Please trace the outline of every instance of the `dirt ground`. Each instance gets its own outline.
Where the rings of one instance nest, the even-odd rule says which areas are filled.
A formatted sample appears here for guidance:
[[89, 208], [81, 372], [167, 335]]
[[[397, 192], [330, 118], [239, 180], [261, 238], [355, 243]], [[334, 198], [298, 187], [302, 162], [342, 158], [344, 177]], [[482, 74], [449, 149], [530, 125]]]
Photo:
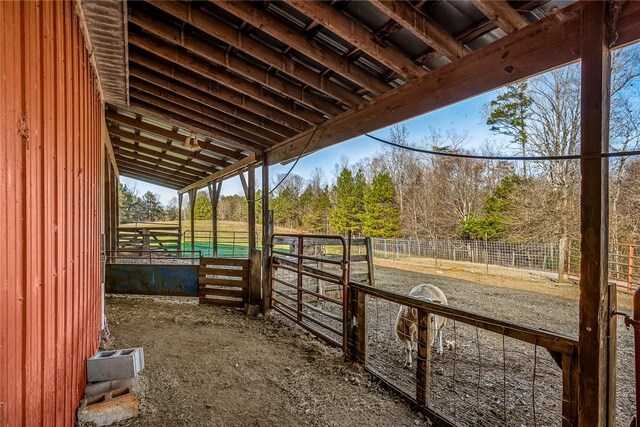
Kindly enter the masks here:
[[[345, 364], [341, 353], [324, 345], [278, 315], [267, 318], [248, 318], [235, 311], [211, 306], [200, 306], [193, 300], [110, 296], [107, 300], [107, 315], [115, 342], [110, 347], [144, 346], [146, 363], [141, 382], [142, 409], [140, 418], [121, 425], [284, 425], [394, 425], [426, 425], [424, 419], [387, 390], [382, 388], [357, 366]], [[466, 425], [550, 426], [559, 424], [561, 383], [558, 370], [544, 350], [498, 339], [461, 324], [455, 325], [450, 322], [445, 331], [444, 355], [432, 354], [432, 400], [437, 409]], [[548, 278], [490, 267], [490, 274], [454, 264], [429, 265], [414, 260], [376, 262], [376, 286], [402, 293], [421, 283], [431, 283], [441, 288], [447, 296], [450, 305], [500, 319], [577, 338], [578, 310], [576, 285], [558, 284]], [[400, 344], [393, 338], [393, 325], [398, 307], [370, 300], [368, 304], [370, 365], [382, 371], [403, 389], [415, 390], [415, 370], [404, 369]], [[628, 425], [633, 409], [633, 354], [632, 333], [619, 325], [618, 336], [618, 425]], [[621, 309], [628, 305], [629, 297], [621, 296]]]
[[[490, 274], [480, 271], [471, 271], [466, 266], [455, 264], [432, 266], [419, 261], [376, 261], [376, 286], [402, 293], [408, 293], [413, 286], [422, 283], [429, 283], [440, 287], [447, 296], [449, 305], [499, 319], [535, 328], [543, 329], [578, 339], [578, 290], [576, 285], [568, 283], [562, 284], [538, 275], [513, 271], [504, 273], [499, 267], [490, 267]], [[618, 325], [617, 384], [618, 425], [628, 426], [634, 411], [634, 362], [633, 333], [625, 328], [620, 318]], [[558, 402], [551, 401], [560, 391], [559, 376], [548, 354], [542, 351], [535, 354], [537, 362], [536, 384], [538, 412], [534, 418], [529, 408], [520, 408], [523, 418], [530, 420], [523, 425], [533, 425], [532, 421], [541, 426], [554, 425], [560, 421], [555, 417], [545, 418], [545, 408], [552, 412], [559, 412]], [[483, 361], [482, 383], [479, 388], [480, 394], [490, 394], [500, 397], [502, 393], [502, 341], [497, 339], [489, 340], [480, 335], [484, 352]], [[464, 390], [452, 390], [445, 380], [451, 368], [451, 354], [445, 350], [443, 356], [434, 355], [433, 365], [438, 372], [436, 380], [441, 379], [444, 412], [455, 412], [457, 403], [449, 404], [452, 399], [459, 399]], [[505, 357], [508, 361], [507, 367], [516, 378], [519, 371], [524, 377], [529, 376], [534, 355], [533, 346], [515, 348], [515, 344], [507, 344], [519, 357]], [[473, 329], [459, 327], [454, 335], [451, 323], [445, 329], [445, 339], [452, 340], [452, 334], [457, 337], [459, 349], [458, 358], [475, 355], [476, 336]], [[506, 387], [514, 396], [519, 387], [524, 407], [529, 405], [532, 384], [517, 384], [513, 387]], [[466, 373], [472, 396], [465, 396], [474, 404], [477, 378], [474, 373], [478, 368], [472, 365]], [[630, 297], [625, 294], [618, 294], [619, 310], [629, 311]], [[396, 366], [401, 362], [401, 355], [397, 349], [395, 364], [385, 360], [383, 365]], [[376, 308], [380, 311], [379, 317], [389, 317], [384, 306]], [[397, 369], [389, 373], [402, 380], [403, 373]], [[474, 422], [469, 425], [491, 425], [491, 423]], [[456, 383], [465, 381], [465, 377], [456, 379]], [[517, 404], [511, 410], [518, 412]], [[391, 311], [396, 313], [397, 307], [392, 307]], [[502, 406], [499, 401], [494, 407]], [[380, 329], [390, 329], [386, 326]]]
[[234, 310], [198, 304], [196, 299], [107, 296], [106, 313], [114, 342], [106, 348], [144, 347], [145, 368], [141, 376], [141, 412], [139, 417], [119, 424], [123, 426], [369, 426], [412, 426], [427, 425], [421, 415], [412, 411], [399, 399], [371, 381], [358, 366], [347, 365], [340, 351], [330, 348], [278, 318], [249, 318]]

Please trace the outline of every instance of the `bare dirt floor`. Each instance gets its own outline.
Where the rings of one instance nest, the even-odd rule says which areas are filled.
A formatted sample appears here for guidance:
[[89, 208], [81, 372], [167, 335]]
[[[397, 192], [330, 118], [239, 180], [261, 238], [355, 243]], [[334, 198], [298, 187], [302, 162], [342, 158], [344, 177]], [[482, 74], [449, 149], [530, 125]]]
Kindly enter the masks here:
[[[114, 341], [108, 348], [145, 347], [145, 369], [141, 377], [141, 413], [138, 418], [120, 424], [135, 426], [182, 425], [328, 426], [359, 425], [393, 426], [428, 425], [427, 421], [357, 365], [346, 364], [340, 351], [330, 348], [277, 314], [267, 318], [249, 318], [234, 310], [197, 304], [196, 299], [108, 296], [106, 312]], [[561, 372], [543, 348], [528, 345], [457, 322], [449, 322], [444, 329], [444, 354], [431, 353], [431, 406], [460, 425], [479, 426], [552, 426], [561, 424]], [[486, 270], [454, 263], [433, 265], [420, 260], [376, 261], [376, 286], [404, 294], [419, 283], [431, 283], [441, 288], [447, 296], [449, 305], [498, 319], [542, 329], [577, 338], [578, 324], [577, 286], [570, 284], [560, 284], [541, 276], [493, 267]], [[394, 385], [410, 394], [415, 393], [415, 367], [405, 370], [402, 349], [394, 334], [394, 324], [399, 306], [370, 298], [367, 304], [369, 366], [389, 378]], [[628, 425], [633, 409], [633, 354], [632, 333], [619, 324], [618, 333], [618, 425]], [[628, 309], [629, 297], [622, 295], [619, 299], [621, 309]]]
[[113, 342], [104, 348], [124, 348], [138, 346], [144, 347], [145, 368], [141, 375], [140, 392], [141, 410], [138, 418], [122, 422], [120, 426], [403, 426], [427, 425], [422, 416], [413, 411], [394, 395], [378, 386], [356, 365], [347, 365], [340, 351], [332, 349], [276, 316], [251, 318], [236, 310], [197, 304], [197, 299], [107, 296], [106, 311]]

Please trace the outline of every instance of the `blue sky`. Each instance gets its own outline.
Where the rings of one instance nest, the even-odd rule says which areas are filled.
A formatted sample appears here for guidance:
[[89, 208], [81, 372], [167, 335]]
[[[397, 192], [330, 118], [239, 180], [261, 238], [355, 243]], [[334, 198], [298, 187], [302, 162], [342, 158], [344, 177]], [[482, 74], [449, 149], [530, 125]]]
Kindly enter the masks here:
[[[464, 101], [418, 117], [402, 122], [409, 128], [411, 143], [421, 143], [431, 127], [444, 131], [454, 128], [458, 133], [469, 131], [469, 145], [465, 148], [477, 148], [488, 140], [495, 140], [502, 139], [493, 135], [485, 124], [482, 114], [482, 107], [496, 97], [497, 91], [492, 91]], [[355, 163], [364, 158], [370, 157], [383, 150], [383, 144], [373, 140], [365, 136], [361, 136], [317, 152], [302, 158], [292, 172], [307, 179], [316, 167], [323, 169], [328, 179], [333, 179], [334, 166], [340, 162], [343, 156], [347, 157], [351, 163]], [[121, 182], [129, 186], [134, 185], [140, 194], [151, 191], [160, 195], [161, 201], [165, 204], [173, 197], [177, 195], [176, 191], [125, 177], [121, 177]], [[242, 190], [238, 177], [223, 182], [222, 195], [241, 194]], [[270, 168], [270, 175], [272, 179], [272, 185], [277, 176], [289, 170], [291, 164], [285, 165], [275, 165]], [[386, 138], [389, 132], [388, 127], [372, 133], [378, 137]], [[260, 189], [260, 173], [256, 173], [257, 184]]]

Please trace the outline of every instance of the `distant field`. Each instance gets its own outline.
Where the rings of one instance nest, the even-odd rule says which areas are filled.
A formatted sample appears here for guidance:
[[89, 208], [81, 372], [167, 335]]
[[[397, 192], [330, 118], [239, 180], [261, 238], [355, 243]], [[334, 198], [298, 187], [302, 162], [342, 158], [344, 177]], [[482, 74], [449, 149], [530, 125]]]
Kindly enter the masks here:
[[[247, 222], [237, 221], [218, 221], [218, 227], [219, 231], [225, 231], [246, 232], [248, 227]], [[196, 231], [212, 231], [212, 220], [196, 220], [194, 223]], [[159, 225], [178, 225], [178, 221], [163, 221], [165, 222], [145, 223], [136, 223], [120, 224], [120, 226], [135, 226], [139, 227]], [[277, 233], [294, 233], [301, 232], [298, 230], [276, 226], [274, 231]], [[183, 231], [191, 230], [190, 222], [189, 220], [182, 220], [182, 227]], [[261, 228], [261, 224], [257, 224], [257, 230], [260, 234]]]

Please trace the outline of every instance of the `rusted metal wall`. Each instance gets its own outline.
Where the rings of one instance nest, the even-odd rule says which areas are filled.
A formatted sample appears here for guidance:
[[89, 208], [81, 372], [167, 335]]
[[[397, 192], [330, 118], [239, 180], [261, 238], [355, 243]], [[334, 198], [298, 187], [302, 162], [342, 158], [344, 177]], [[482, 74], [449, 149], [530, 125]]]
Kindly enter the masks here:
[[85, 386], [85, 360], [97, 349], [100, 327], [100, 242], [101, 152], [100, 127], [101, 105], [93, 72], [72, 2], [0, 2], [0, 426], [73, 425], [75, 410]]

